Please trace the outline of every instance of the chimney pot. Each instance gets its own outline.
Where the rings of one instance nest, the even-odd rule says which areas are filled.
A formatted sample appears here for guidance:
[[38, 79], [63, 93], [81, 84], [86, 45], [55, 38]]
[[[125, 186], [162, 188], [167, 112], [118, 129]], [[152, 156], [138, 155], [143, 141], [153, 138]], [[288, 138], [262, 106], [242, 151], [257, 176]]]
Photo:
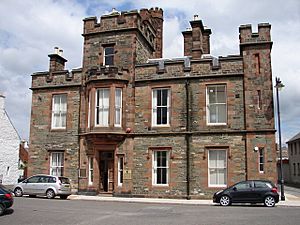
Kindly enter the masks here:
[[4, 110], [5, 108], [5, 97], [3, 94], [2, 95], [0, 91], [0, 110]]
[[54, 54], [58, 54], [59, 48], [58, 47], [54, 47]]

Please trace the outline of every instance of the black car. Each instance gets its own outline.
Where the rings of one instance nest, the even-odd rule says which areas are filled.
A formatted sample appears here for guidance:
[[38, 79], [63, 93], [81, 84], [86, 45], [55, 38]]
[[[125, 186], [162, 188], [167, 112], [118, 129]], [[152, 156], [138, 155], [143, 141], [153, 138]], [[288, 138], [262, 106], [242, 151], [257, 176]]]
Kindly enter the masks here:
[[279, 195], [277, 191], [277, 187], [270, 181], [264, 180], [248, 180], [237, 183], [230, 187], [220, 191], [216, 192], [213, 197], [213, 202], [218, 203], [223, 206], [227, 206], [233, 203], [264, 203], [265, 206], [270, 207], [274, 207], [279, 201]]
[[3, 214], [6, 209], [11, 207], [13, 204], [13, 200], [14, 202], [13, 197], [11, 191], [9, 190], [4, 186], [0, 184], [0, 217]]

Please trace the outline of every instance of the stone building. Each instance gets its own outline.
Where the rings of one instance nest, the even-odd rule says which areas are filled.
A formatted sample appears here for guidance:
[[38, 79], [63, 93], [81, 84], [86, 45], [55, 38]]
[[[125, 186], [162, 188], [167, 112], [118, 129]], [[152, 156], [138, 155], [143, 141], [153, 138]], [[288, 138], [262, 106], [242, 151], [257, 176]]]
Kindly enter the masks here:
[[163, 13], [162, 9], [154, 8], [122, 12], [115, 12], [101, 16], [100, 23], [95, 16], [83, 20], [83, 68], [65, 71], [66, 60], [57, 48], [55, 54], [50, 54], [50, 67], [48, 71], [32, 74], [32, 111], [30, 137], [29, 166], [29, 174], [46, 173], [63, 175], [71, 178], [74, 189], [80, 193], [111, 193], [115, 196], [134, 196], [188, 198], [198, 198], [207, 197], [218, 189], [246, 179], [269, 179], [276, 182], [276, 156], [271, 64], [270, 56], [272, 44], [270, 34], [271, 24], [258, 24], [258, 33], [253, 33], [250, 25], [243, 25], [239, 27], [240, 52], [236, 55], [215, 58], [210, 55], [210, 40], [211, 30], [205, 27], [201, 20], [190, 21], [191, 29], [183, 32], [184, 48], [184, 57], [169, 59], [162, 58]]
[[288, 150], [289, 166], [289, 171], [288, 182], [296, 184], [300, 184], [300, 132], [293, 137], [287, 142], [288, 146]]
[[20, 162], [19, 153], [20, 138], [7, 113], [5, 109], [5, 96], [0, 93], [0, 183], [7, 185], [11, 185], [16, 183], [20, 175], [23, 175], [23, 170], [19, 169]]

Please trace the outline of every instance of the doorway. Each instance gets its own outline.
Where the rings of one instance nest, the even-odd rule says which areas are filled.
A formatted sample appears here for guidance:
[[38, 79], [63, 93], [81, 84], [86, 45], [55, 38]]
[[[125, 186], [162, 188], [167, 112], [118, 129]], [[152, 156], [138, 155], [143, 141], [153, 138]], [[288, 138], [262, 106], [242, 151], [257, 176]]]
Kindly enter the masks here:
[[100, 192], [113, 192], [114, 184], [114, 152], [112, 151], [109, 151], [105, 152], [100, 152], [99, 161], [100, 159], [100, 167], [99, 165], [100, 173]]

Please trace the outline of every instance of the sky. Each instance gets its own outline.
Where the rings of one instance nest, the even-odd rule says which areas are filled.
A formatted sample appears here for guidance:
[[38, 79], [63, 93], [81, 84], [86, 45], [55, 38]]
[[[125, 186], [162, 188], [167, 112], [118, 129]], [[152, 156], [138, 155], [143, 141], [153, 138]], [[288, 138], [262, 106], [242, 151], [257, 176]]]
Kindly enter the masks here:
[[[164, 50], [163, 57], [173, 58], [183, 56], [183, 38], [181, 32], [190, 27], [189, 21], [193, 20], [193, 16], [197, 14], [206, 26], [212, 30], [211, 41], [211, 54], [215, 56], [239, 55], [239, 38], [238, 27], [243, 24], [252, 24], [252, 30], [257, 32], [257, 23], [269, 22], [272, 26], [271, 33], [273, 44], [271, 56], [272, 62], [273, 83], [278, 76], [285, 86], [280, 92], [280, 104], [282, 143], [284, 143], [300, 132], [300, 0], [191, 0], [187, 1], [177, 0], [53, 0], [0, 0], [0, 93], [6, 96], [5, 101], [6, 110], [11, 120], [22, 139], [29, 140], [30, 115], [31, 111], [31, 74], [40, 71], [46, 71], [50, 68], [48, 54], [53, 53], [55, 45], [64, 50], [64, 56], [68, 61], [66, 65], [67, 69], [81, 68], [82, 64], [83, 39], [81, 35], [83, 30], [83, 19], [92, 16], [98, 17], [115, 9], [119, 11], [126, 11], [144, 8], [158, 7], [164, 9], [164, 37], [163, 42]], [[275, 116], [278, 111], [275, 107]]]

